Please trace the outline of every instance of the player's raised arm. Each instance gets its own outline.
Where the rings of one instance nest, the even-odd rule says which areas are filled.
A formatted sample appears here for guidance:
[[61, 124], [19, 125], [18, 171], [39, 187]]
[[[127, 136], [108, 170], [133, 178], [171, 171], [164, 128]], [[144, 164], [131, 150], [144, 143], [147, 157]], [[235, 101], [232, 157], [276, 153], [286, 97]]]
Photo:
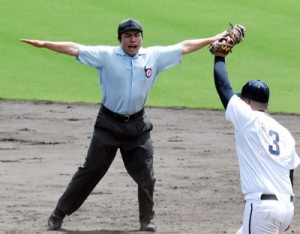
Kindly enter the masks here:
[[60, 53], [72, 56], [78, 56], [78, 44], [77, 44], [73, 42], [55, 42], [38, 40], [22, 39], [19, 41], [29, 44], [38, 48], [44, 48]]
[[225, 55], [224, 57], [217, 54], [216, 54], [214, 62], [214, 80], [216, 89], [219, 95], [221, 101], [225, 110], [227, 107], [228, 103], [230, 99], [234, 94], [228, 78], [228, 74], [226, 68], [225, 59]]
[[225, 35], [223, 35], [219, 38], [213, 43], [209, 47], [209, 51], [215, 56], [214, 65], [214, 78], [215, 86], [224, 107], [226, 110], [229, 100], [234, 94], [234, 93], [230, 84], [226, 68], [225, 57], [230, 53], [232, 49], [236, 44], [240, 43], [245, 36], [246, 32], [246, 28], [244, 26], [237, 24], [229, 26], [231, 27], [225, 31]]

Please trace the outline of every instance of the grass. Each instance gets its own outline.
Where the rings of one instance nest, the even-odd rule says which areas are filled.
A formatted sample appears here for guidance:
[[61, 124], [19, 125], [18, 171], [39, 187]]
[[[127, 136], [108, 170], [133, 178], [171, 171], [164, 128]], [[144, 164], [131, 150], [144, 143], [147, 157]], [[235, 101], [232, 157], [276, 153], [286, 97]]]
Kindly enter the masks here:
[[[0, 46], [1, 51], [0, 56], [1, 67], [0, 74], [0, 99], [33, 100], [47, 100], [61, 102], [88, 102], [97, 103], [101, 101], [101, 90], [99, 86], [97, 71], [87, 66], [79, 64], [74, 58], [58, 54], [42, 49], [37, 49], [18, 41], [23, 38], [59, 41], [72, 41], [89, 45], [117, 45], [117, 25], [122, 19], [130, 17], [138, 19], [142, 22], [144, 30], [144, 47], [155, 45], [169, 45], [188, 39], [207, 37], [227, 29], [229, 23], [239, 23], [247, 27], [247, 35], [243, 43], [235, 47], [232, 54], [227, 57], [227, 67], [233, 88], [237, 91], [250, 79], [261, 79], [270, 85], [271, 93], [270, 112], [293, 113], [300, 114], [300, 105], [298, 105], [300, 84], [298, 76], [299, 57], [297, 54], [300, 48], [298, 41], [300, 37], [300, 18], [298, 11], [300, 4], [299, 0], [290, 0], [286, 2], [278, 0], [258, 0], [246, 1], [230, 0], [226, 1], [160, 0], [113, 0], [109, 1], [101, 0], [53, 0], [49, 1], [31, 0], [24, 1], [20, 0], [1, 0], [0, 18], [2, 23], [1, 29]], [[213, 59], [206, 47], [200, 51], [184, 56], [182, 65], [172, 68], [161, 73], [151, 92], [146, 105], [163, 107], [170, 106], [181, 106], [193, 108], [223, 109], [215, 90], [212, 77]]]

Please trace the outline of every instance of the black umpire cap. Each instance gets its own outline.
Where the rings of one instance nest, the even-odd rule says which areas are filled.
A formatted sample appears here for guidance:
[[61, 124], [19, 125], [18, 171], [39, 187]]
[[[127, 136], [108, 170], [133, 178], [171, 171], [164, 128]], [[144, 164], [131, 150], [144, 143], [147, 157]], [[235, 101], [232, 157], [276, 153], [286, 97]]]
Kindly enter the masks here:
[[126, 19], [120, 22], [119, 26], [118, 27], [118, 38], [120, 41], [120, 37], [122, 33], [128, 30], [135, 29], [141, 32], [142, 34], [143, 32], [142, 26], [141, 24], [138, 20], [134, 20], [134, 19], [129, 18], [127, 19]]
[[270, 92], [268, 87], [267, 84], [260, 80], [250, 80], [243, 86], [242, 91], [239, 96], [252, 100], [257, 102], [264, 103], [268, 103], [269, 99]]

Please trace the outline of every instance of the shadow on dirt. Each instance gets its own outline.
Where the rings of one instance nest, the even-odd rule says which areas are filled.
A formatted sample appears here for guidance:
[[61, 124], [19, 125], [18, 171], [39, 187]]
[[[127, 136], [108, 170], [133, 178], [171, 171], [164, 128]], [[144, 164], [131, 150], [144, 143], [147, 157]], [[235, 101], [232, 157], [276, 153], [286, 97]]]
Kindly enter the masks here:
[[68, 234], [131, 234], [136, 233], [141, 231], [138, 230], [125, 231], [113, 230], [98, 230], [82, 231], [74, 231], [62, 229], [61, 230], [60, 232]]

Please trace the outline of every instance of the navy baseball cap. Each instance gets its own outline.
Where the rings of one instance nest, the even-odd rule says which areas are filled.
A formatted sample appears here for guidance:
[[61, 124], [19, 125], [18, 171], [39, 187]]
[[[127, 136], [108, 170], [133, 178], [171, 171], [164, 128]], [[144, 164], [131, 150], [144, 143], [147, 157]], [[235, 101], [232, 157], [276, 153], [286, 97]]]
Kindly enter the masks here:
[[264, 103], [268, 103], [269, 99], [270, 92], [268, 87], [267, 84], [260, 80], [250, 80], [243, 86], [242, 91], [239, 95], [240, 96], [257, 102]]
[[130, 19], [126, 19], [122, 21], [121, 21], [118, 27], [118, 38], [120, 38], [121, 33], [122, 33], [128, 30], [135, 29], [141, 32], [143, 32], [142, 26], [140, 22], [137, 20], [136, 20], [129, 18]]

